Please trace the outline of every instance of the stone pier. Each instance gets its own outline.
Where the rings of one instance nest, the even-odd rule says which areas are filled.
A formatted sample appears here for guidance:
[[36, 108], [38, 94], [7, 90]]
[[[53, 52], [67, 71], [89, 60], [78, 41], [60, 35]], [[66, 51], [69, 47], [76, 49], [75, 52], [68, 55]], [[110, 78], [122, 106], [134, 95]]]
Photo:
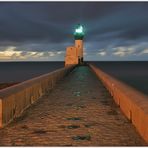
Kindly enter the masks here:
[[79, 66], [74, 69], [69, 75], [60, 80], [56, 86], [50, 92], [48, 91], [32, 105], [18, 118], [0, 130], [0, 145], [3, 146], [140, 146], [147, 145], [130, 121], [124, 115], [120, 110], [120, 109], [114, 102], [112, 97], [108, 91], [97, 77], [91, 70], [88, 66]]

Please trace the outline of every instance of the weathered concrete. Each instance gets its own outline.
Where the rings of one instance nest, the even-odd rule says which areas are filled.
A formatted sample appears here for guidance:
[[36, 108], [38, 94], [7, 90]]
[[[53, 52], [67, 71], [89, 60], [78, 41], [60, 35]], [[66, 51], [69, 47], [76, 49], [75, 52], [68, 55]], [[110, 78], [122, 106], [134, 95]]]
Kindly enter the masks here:
[[89, 64], [92, 69], [103, 83], [109, 91], [113, 97], [117, 105], [119, 105], [121, 109], [126, 116], [133, 124], [137, 129], [141, 135], [145, 140], [148, 144], [148, 96], [145, 95], [136, 90], [129, 86], [114, 78], [105, 73], [98, 68], [93, 65]]
[[0, 130], [0, 145], [7, 146], [14, 145], [33, 146], [128, 146], [139, 146], [146, 145], [145, 143], [136, 131], [134, 127], [115, 104], [112, 98], [107, 90], [89, 68], [85, 66], [75, 68], [72, 73], [60, 81], [54, 88], [50, 93], [48, 93], [41, 98], [37, 100], [37, 102], [24, 112], [22, 116], [16, 120]]
[[73, 46], [69, 46], [71, 47], [67, 47], [66, 50], [65, 62], [65, 66], [67, 66], [73, 64], [78, 64], [77, 50], [77, 48]]
[[69, 66], [65, 68], [62, 68], [53, 72], [37, 77], [24, 82], [14, 86], [1, 90], [0, 91], [0, 127], [2, 127], [10, 122], [15, 118], [19, 116], [22, 112], [32, 104], [44, 94], [45, 92], [50, 90], [51, 89], [52, 89], [56, 82], [62, 78], [68, 73], [72, 70], [73, 66]]

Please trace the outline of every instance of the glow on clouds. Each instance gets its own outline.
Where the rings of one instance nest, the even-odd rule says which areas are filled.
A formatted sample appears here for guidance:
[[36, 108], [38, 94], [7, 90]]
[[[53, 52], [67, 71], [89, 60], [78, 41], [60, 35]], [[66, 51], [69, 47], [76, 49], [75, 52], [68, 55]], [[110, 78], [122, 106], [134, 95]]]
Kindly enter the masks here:
[[16, 47], [12, 46], [10, 46], [4, 49], [5, 50], [0, 51], [0, 60], [28, 60], [32, 59], [33, 60], [44, 59], [42, 60], [46, 59], [50, 59], [50, 57], [58, 56], [62, 54], [64, 54], [64, 52], [62, 51], [41, 51], [43, 52], [35, 51], [25, 51], [17, 50]]

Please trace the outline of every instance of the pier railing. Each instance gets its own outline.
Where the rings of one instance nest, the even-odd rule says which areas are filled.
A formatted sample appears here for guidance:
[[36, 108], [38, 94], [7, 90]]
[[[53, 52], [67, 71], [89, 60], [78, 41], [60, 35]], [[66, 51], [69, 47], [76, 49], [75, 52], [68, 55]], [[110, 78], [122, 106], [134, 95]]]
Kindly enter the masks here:
[[47, 92], [51, 90], [53, 88], [57, 81], [64, 77], [67, 74], [75, 67], [75, 65], [71, 65], [64, 68], [59, 69], [55, 71], [40, 76], [23, 82], [14, 86], [0, 90], [0, 127], [2, 127], [10, 122], [15, 118], [20, 116], [22, 112], [32, 104], [43, 95]]
[[98, 77], [102, 82], [104, 85], [108, 90], [113, 97], [113, 98], [116, 103], [121, 109], [122, 111], [126, 116], [132, 123], [136, 128], [142, 137], [148, 142], [148, 96], [143, 94], [135, 89], [114, 78], [107, 74], [97, 67], [91, 64], [89, 65], [92, 70]]

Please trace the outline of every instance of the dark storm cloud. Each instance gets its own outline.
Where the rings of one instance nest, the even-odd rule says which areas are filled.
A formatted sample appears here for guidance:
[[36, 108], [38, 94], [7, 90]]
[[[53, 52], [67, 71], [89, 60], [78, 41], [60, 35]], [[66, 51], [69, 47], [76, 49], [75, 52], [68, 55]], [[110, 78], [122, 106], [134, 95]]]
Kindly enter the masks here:
[[86, 43], [85, 47], [87, 51], [91, 50], [98, 51], [96, 50], [104, 51], [104, 49], [111, 50], [120, 46], [126, 47], [141, 44], [141, 42], [146, 42], [148, 38], [148, 3], [146, 2], [84, 2], [0, 2], [0, 43], [1, 47], [0, 50], [4, 49], [5, 46], [15, 46], [17, 51], [35, 51], [39, 52], [46, 51], [63, 50], [64, 52], [66, 46], [73, 44], [73, 38], [72, 33], [75, 24], [80, 23], [84, 24], [86, 31], [85, 43]]
[[[86, 24], [87, 30], [97, 34], [105, 31], [111, 31], [115, 29], [121, 29], [125, 23], [129, 20], [119, 20], [120, 15], [116, 17], [112, 16], [117, 13], [120, 9], [124, 9], [130, 7], [129, 4], [123, 3], [104, 3], [76, 2], [48, 2], [40, 3], [42, 2], [34, 3], [28, 2], [16, 3], [4, 3], [0, 2], [0, 33], [1, 31], [0, 38], [2, 40], [8, 40], [12, 41], [13, 40], [18, 42], [32, 39], [33, 40], [41, 40], [39, 39], [48, 40], [54, 42], [62, 42], [68, 39], [68, 35], [70, 35], [74, 24], [81, 22]], [[119, 27], [121, 21], [125, 21], [126, 22]], [[136, 4], [132, 4], [132, 8], [133, 6], [137, 7]], [[89, 34], [90, 38], [93, 34]], [[102, 27], [103, 24], [103, 29]]]

